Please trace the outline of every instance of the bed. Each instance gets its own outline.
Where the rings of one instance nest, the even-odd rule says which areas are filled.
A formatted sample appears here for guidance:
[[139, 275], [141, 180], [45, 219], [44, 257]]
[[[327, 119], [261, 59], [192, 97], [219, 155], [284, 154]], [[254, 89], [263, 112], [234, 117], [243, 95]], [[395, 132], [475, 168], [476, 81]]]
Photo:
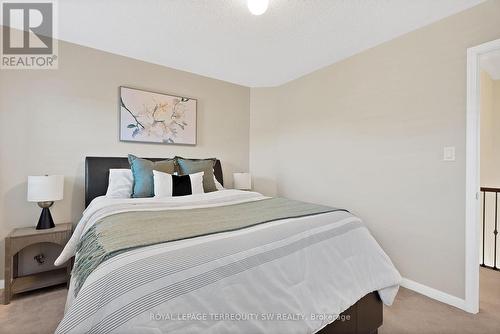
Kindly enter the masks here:
[[[345, 210], [265, 197], [261, 194], [228, 189], [210, 193], [163, 199], [110, 199], [103, 196], [107, 190], [109, 168], [128, 168], [127, 158], [87, 157], [85, 167], [85, 197], [86, 209], [72, 237], [55, 263], [61, 264], [76, 255], [64, 316], [55, 333], [319, 333], [323, 334], [344, 333], [373, 334], [382, 324], [382, 306], [393, 303], [401, 278], [397, 270], [360, 220]], [[215, 178], [223, 185], [222, 164], [217, 160], [214, 169]]]

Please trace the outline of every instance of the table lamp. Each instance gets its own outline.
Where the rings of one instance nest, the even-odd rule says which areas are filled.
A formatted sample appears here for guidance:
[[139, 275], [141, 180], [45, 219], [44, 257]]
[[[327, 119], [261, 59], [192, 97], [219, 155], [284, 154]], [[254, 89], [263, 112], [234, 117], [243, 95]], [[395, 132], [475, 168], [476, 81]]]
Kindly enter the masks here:
[[252, 186], [251, 178], [251, 174], [249, 173], [233, 173], [234, 187], [235, 189], [244, 190], [250, 190]]
[[49, 208], [54, 204], [54, 201], [63, 200], [64, 180], [64, 176], [60, 175], [52, 175], [50, 176], [47, 175], [43, 176], [28, 176], [28, 189], [27, 200], [30, 202], [37, 202], [42, 211], [36, 228], [38, 230], [51, 228], [55, 227]]

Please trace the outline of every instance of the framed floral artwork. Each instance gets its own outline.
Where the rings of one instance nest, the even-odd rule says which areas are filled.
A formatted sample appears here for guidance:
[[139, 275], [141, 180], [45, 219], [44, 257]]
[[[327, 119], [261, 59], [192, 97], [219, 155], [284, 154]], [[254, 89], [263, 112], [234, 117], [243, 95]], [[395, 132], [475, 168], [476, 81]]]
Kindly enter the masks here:
[[125, 141], [172, 144], [196, 145], [197, 115], [197, 100], [195, 99], [152, 92], [135, 89], [121, 86], [120, 91], [120, 140]]

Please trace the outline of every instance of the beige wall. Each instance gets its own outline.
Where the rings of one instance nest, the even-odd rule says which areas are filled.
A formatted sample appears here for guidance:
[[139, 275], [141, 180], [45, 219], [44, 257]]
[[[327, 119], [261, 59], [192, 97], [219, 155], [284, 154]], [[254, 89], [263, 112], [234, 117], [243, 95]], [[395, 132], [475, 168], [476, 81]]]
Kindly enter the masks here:
[[500, 80], [493, 80], [487, 72], [481, 70], [480, 85], [481, 125], [481, 185], [485, 187], [500, 187]]
[[481, 152], [480, 150], [481, 164], [480, 176], [481, 178], [481, 186], [486, 187], [493, 186], [492, 182], [494, 177], [494, 151], [493, 153], [494, 145], [494, 89], [494, 82], [489, 74], [485, 71], [481, 69], [480, 76], [480, 125], [481, 127], [480, 134]]
[[500, 80], [495, 80], [493, 86], [493, 110], [494, 114], [493, 119], [493, 142], [494, 140], [493, 149], [493, 156], [492, 158], [494, 167], [493, 168], [491, 179], [489, 182], [491, 184], [495, 187], [500, 187]]
[[[258, 185], [257, 189], [272, 193], [274, 188], [282, 196], [343, 207], [362, 217], [378, 241], [391, 258], [404, 277], [461, 298], [465, 295], [465, 140], [466, 90], [466, 48], [500, 38], [500, 1], [494, 0], [401, 37], [279, 87], [252, 89], [251, 105], [250, 156], [251, 171], [258, 179], [275, 181], [273, 189]], [[456, 162], [442, 162], [444, 146], [456, 146]], [[263, 155], [263, 139], [276, 145]], [[268, 129], [273, 129], [271, 138]]]
[[[28, 175], [51, 174], [62, 174], [66, 176], [64, 200], [56, 203], [52, 210], [55, 222], [78, 221], [84, 206], [84, 156], [124, 156], [129, 153], [152, 157], [170, 157], [177, 154], [192, 157], [217, 157], [222, 160], [225, 179], [231, 187], [233, 171], [249, 171], [249, 116], [250, 92], [248, 88], [119, 56], [72, 44], [61, 42], [59, 52], [59, 70], [17, 71], [0, 71], [0, 240], [0, 258], [3, 263], [3, 238], [10, 229], [19, 226], [32, 226], [36, 224], [40, 210], [35, 204], [26, 202], [26, 183]], [[120, 84], [155, 91], [189, 96], [198, 99], [198, 145], [192, 146], [124, 143], [118, 141], [118, 88]], [[3, 277], [3, 264], [0, 268], [0, 277]]]
[[[481, 71], [480, 78], [480, 101], [481, 111], [480, 117], [481, 123], [481, 186], [486, 187], [500, 187], [500, 80], [494, 81], [486, 71]], [[485, 202], [486, 209], [485, 216], [485, 244], [484, 261], [486, 265], [494, 266], [494, 240], [493, 235], [495, 216], [495, 195], [492, 193], [486, 195]], [[480, 257], [483, 258], [482, 251], [482, 246], [480, 249]], [[480, 235], [482, 239], [482, 232]], [[500, 250], [498, 254], [500, 257]]]

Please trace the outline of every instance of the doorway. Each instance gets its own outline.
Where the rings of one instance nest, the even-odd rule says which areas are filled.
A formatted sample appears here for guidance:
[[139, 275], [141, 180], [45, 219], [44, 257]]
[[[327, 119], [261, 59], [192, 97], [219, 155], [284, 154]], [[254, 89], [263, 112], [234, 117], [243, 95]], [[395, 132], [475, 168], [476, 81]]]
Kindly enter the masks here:
[[[485, 106], [485, 96], [482, 96], [483, 90], [488, 83], [488, 78], [494, 81], [491, 77], [496, 75], [487, 72], [485, 60], [490, 60], [500, 56], [500, 39], [468, 49], [467, 54], [467, 118], [466, 141], [466, 249], [466, 285], [465, 308], [468, 312], [475, 313], [479, 312], [480, 280], [480, 266], [483, 256], [490, 261], [496, 256], [496, 249], [492, 254], [489, 247], [493, 247], [497, 237], [495, 233], [492, 243], [484, 244], [484, 251], [481, 243], [486, 240], [490, 226], [486, 226], [486, 218], [491, 216], [488, 210], [483, 211], [483, 205], [491, 201], [488, 196], [490, 191], [481, 192], [481, 190], [494, 190], [496, 182], [490, 175], [496, 172], [493, 167], [495, 155], [491, 150], [493, 145], [492, 134], [494, 130], [492, 122], [492, 106]], [[493, 191], [493, 200], [497, 199], [500, 195]], [[484, 213], [485, 228], [482, 227]], [[498, 212], [493, 211], [493, 215], [498, 214]], [[496, 229], [493, 224], [492, 232]], [[488, 159], [481, 162], [481, 158]], [[481, 138], [484, 142], [481, 145]], [[500, 57], [498, 63], [500, 67]]]

